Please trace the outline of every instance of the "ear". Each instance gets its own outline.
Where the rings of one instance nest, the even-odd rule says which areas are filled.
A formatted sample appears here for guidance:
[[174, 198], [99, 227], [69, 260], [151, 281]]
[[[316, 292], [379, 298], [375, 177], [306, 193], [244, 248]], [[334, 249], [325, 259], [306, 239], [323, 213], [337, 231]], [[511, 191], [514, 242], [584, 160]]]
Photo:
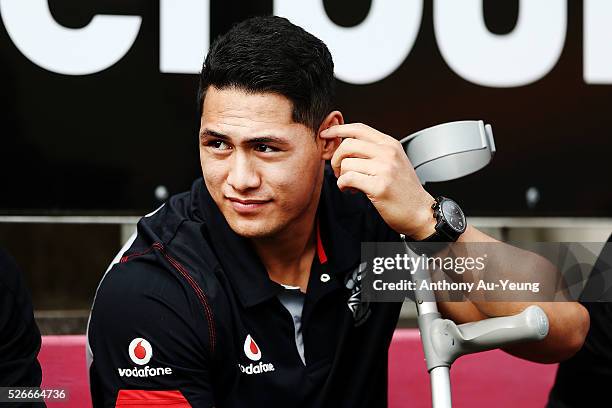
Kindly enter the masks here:
[[321, 150], [321, 160], [330, 160], [338, 147], [342, 140], [338, 138], [330, 139], [320, 138], [320, 132], [329, 128], [336, 125], [340, 125], [344, 124], [343, 114], [339, 111], [331, 111], [325, 118], [318, 129], [316, 137], [316, 141], [319, 146]]

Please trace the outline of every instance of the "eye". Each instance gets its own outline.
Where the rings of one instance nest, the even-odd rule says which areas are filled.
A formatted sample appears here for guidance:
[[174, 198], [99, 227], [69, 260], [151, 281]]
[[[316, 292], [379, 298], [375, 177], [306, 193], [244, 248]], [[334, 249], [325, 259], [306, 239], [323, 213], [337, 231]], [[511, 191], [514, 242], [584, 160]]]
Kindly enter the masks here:
[[217, 150], [227, 150], [230, 148], [228, 144], [225, 142], [221, 140], [214, 140], [207, 143], [207, 146], [209, 146]]
[[264, 144], [258, 144], [255, 146], [255, 150], [259, 152], [268, 153], [274, 152], [278, 150], [268, 145]]

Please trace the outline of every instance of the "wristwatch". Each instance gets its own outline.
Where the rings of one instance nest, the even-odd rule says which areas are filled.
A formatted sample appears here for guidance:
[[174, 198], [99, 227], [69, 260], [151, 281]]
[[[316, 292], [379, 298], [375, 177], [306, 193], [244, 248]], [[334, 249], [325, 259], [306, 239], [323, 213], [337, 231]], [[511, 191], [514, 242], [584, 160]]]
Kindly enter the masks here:
[[419, 242], [455, 242], [459, 237], [466, 230], [467, 224], [465, 216], [463, 212], [457, 203], [451, 199], [441, 196], [435, 198], [436, 202], [432, 206], [436, 220], [435, 231], [432, 235]]

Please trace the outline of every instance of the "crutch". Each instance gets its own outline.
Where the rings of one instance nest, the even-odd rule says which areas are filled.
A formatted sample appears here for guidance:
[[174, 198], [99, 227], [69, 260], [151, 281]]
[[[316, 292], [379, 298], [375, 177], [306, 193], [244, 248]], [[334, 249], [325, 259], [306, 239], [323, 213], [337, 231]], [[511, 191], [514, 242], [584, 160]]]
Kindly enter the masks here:
[[[510, 344], [529, 341], [541, 340], [546, 337], [549, 328], [547, 316], [540, 307], [533, 305], [514, 316], [491, 318], [476, 322], [457, 325], [452, 320], [442, 319], [438, 311], [433, 292], [429, 289], [431, 278], [429, 271], [421, 267], [416, 270], [413, 276], [416, 289], [414, 293], [418, 316], [418, 322], [427, 368], [430, 375], [432, 402], [433, 408], [448, 408], [452, 406], [450, 378], [450, 368], [453, 362], [462, 355], [494, 349]], [[404, 148], [422, 184], [455, 179], [478, 171], [489, 163], [495, 152], [495, 147], [491, 125], [485, 125], [483, 121], [460, 121], [438, 125], [410, 135], [400, 141]], [[404, 245], [410, 256], [419, 257], [404, 240]], [[428, 285], [420, 285], [425, 280]]]

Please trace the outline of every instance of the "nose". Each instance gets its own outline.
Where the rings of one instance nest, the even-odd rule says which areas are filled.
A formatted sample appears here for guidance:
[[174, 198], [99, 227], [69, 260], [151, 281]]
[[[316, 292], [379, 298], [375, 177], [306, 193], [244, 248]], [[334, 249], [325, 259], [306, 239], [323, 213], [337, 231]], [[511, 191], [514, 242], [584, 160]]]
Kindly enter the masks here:
[[248, 158], [246, 154], [237, 151], [233, 156], [229, 172], [227, 178], [227, 183], [236, 191], [241, 192], [260, 187], [261, 180], [254, 163]]

